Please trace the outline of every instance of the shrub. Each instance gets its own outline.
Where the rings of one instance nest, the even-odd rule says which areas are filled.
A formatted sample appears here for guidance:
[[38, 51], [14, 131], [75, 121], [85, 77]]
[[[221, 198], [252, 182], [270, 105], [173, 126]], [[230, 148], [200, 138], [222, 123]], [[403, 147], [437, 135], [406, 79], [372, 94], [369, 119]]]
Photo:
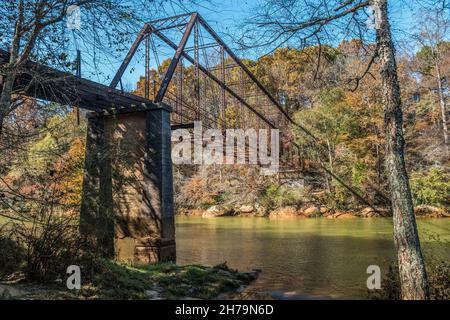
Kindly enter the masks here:
[[321, 194], [316, 195], [317, 200], [325, 206], [330, 209], [335, 210], [346, 210], [351, 209], [355, 202], [354, 197], [349, 190], [344, 187], [340, 184], [333, 180], [331, 184], [332, 186], [332, 192], [325, 191], [320, 193]]
[[18, 243], [11, 238], [10, 232], [6, 230], [6, 227], [2, 227], [0, 230], [0, 280], [2, 280], [13, 273], [21, 270], [25, 260], [25, 254], [24, 249], [20, 247]]
[[25, 275], [28, 280], [43, 281], [51, 281], [64, 276], [69, 265], [77, 265], [89, 267], [94, 260], [90, 252], [94, 252], [94, 250], [88, 250], [91, 246], [79, 235], [78, 224], [71, 217], [49, 217], [47, 221], [32, 224], [16, 224], [12, 230], [14, 237], [25, 252]]
[[[442, 260], [440, 252], [445, 251], [449, 244], [447, 241], [442, 241], [438, 235], [434, 234], [428, 234], [427, 238], [435, 242], [436, 246], [427, 248], [424, 252], [427, 273], [430, 293], [430, 298], [433, 300], [450, 300], [450, 262]], [[401, 290], [398, 269], [398, 264], [394, 263], [389, 268], [388, 272], [382, 281], [382, 289], [380, 290], [369, 292], [369, 297], [375, 299], [396, 300], [401, 299]]]
[[[91, 265], [91, 257], [95, 252], [86, 240], [80, 236], [78, 218], [75, 214], [76, 209], [71, 209], [66, 206], [58, 204], [53, 196], [53, 191], [49, 191], [49, 195], [43, 191], [40, 203], [28, 203], [24, 210], [20, 214], [20, 219], [11, 221], [6, 227], [8, 232], [4, 233], [3, 240], [9, 246], [1, 249], [9, 252], [10, 256], [17, 252], [22, 252], [21, 257], [24, 266], [19, 270], [24, 272], [28, 281], [51, 281], [65, 276], [67, 267], [71, 265]], [[19, 271], [17, 264], [14, 265], [15, 271]], [[1, 254], [1, 261], [5, 260]]]
[[[450, 263], [443, 261], [435, 261], [432, 263], [427, 263], [427, 271], [430, 293], [430, 299], [435, 300], [450, 300]], [[401, 292], [400, 281], [398, 271], [398, 265], [394, 264], [389, 267], [389, 271], [382, 281], [382, 289], [379, 291], [369, 293], [369, 297], [373, 299], [392, 300], [401, 300]]]
[[429, 266], [430, 295], [432, 299], [439, 300], [450, 300], [450, 263], [446, 261], [439, 261]]
[[273, 183], [268, 185], [261, 196], [259, 200], [260, 204], [264, 207], [269, 211], [275, 210], [275, 209], [287, 206], [291, 206], [298, 207], [302, 204], [302, 200], [304, 197], [302, 189], [298, 188], [293, 188]]
[[11, 222], [0, 228], [0, 281], [13, 273], [19, 272], [24, 275], [26, 280], [32, 281], [47, 282], [63, 278], [69, 265], [79, 265], [83, 270], [83, 274], [87, 277], [95, 273], [99, 263], [96, 253], [95, 247], [79, 234], [78, 220], [68, 216], [45, 215], [42, 211], [40, 216], [34, 215], [35, 220], [23, 222], [19, 221]]
[[426, 173], [413, 173], [410, 180], [413, 197], [415, 205], [421, 205], [421, 204], [445, 207], [450, 205], [448, 195], [450, 192], [450, 174], [441, 168], [434, 168]]
[[176, 202], [183, 205], [184, 207], [191, 208], [206, 207], [206, 208], [215, 203], [215, 197], [218, 195], [214, 192], [207, 186], [207, 180], [200, 177], [192, 177], [184, 183], [180, 190], [176, 195]]

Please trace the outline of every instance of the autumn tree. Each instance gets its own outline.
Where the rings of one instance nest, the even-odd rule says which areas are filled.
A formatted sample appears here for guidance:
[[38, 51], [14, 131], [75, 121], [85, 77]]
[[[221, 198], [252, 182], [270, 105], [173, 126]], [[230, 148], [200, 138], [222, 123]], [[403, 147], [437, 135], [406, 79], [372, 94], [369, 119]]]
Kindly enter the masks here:
[[450, 42], [445, 41], [447, 35], [450, 30], [450, 20], [446, 14], [446, 11], [438, 7], [439, 8], [431, 8], [423, 17], [420, 31], [414, 37], [422, 47], [416, 56], [417, 60], [417, 67], [415, 70], [425, 79], [430, 79], [434, 85], [430, 85], [429, 88], [434, 88], [438, 98], [440, 108], [442, 133], [444, 143], [448, 145], [448, 125], [446, 101], [447, 100], [446, 93], [448, 86], [450, 74]]
[[[321, 43], [325, 41], [333, 41], [333, 36], [349, 35], [365, 42], [375, 43], [375, 49], [363, 72], [349, 81], [357, 87], [362, 78], [369, 74], [374, 63], [378, 63], [381, 82], [381, 94], [384, 111], [385, 142], [386, 147], [385, 160], [390, 190], [394, 224], [394, 239], [397, 251], [402, 292], [403, 299], [427, 299], [429, 295], [427, 276], [419, 240], [413, 208], [413, 204], [404, 157], [403, 114], [395, 51], [388, 11], [388, 0], [319, 1], [315, 2], [267, 0], [259, 8], [256, 15], [252, 17], [250, 25], [258, 28], [256, 32], [246, 33], [247, 43], [276, 47], [295, 43], [301, 46]], [[373, 21], [366, 23], [370, 17], [368, 8], [372, 9]]]
[[[0, 109], [0, 137], [4, 128], [4, 122], [9, 113], [20, 106], [22, 99], [14, 89], [14, 81], [22, 73], [30, 75], [31, 70], [24, 67], [25, 61], [30, 60], [37, 61], [57, 68], [72, 72], [74, 68], [74, 50], [82, 46], [86, 49], [83, 53], [92, 71], [98, 76], [103, 73], [98, 66], [107, 59], [123, 59], [123, 51], [128, 50], [132, 41], [144, 23], [161, 15], [167, 15], [167, 8], [183, 7], [188, 3], [195, 3], [196, 0], [175, 1], [153, 0], [126, 1], [116, 0], [13, 0], [0, 2], [0, 50], [8, 51], [9, 55], [7, 61], [0, 61], [1, 86]], [[33, 73], [33, 82], [43, 83], [39, 74]], [[52, 91], [47, 87], [49, 96]]]
[[[111, 39], [111, 35], [116, 33], [116, 41], [120, 41], [122, 29], [133, 16], [130, 8], [123, 5], [119, 1], [113, 0], [104, 1], [92, 0], [17, 0], [15, 1], [5, 1], [0, 4], [1, 49], [9, 51], [9, 57], [7, 61], [2, 61], [1, 71], [2, 75], [0, 105], [0, 136], [3, 130], [5, 118], [9, 113], [20, 106], [23, 100], [16, 94], [13, 87], [16, 77], [21, 73], [30, 73], [30, 70], [24, 67], [26, 61], [31, 58], [61, 68], [70, 66], [69, 48], [70, 25], [67, 24], [66, 17], [76, 8], [83, 10], [82, 23], [86, 24], [83, 29], [73, 30], [86, 39], [88, 35], [92, 38], [101, 34], [106, 39]], [[39, 81], [39, 75], [34, 75], [35, 81]], [[118, 26], [116, 21], [122, 21], [122, 25]], [[108, 41], [101, 41], [106, 45]]]

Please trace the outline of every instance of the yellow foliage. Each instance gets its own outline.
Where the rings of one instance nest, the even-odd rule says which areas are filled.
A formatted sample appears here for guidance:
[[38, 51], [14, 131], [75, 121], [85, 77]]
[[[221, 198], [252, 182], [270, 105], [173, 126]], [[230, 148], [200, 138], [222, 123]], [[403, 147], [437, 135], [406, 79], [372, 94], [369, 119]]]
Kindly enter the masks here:
[[85, 144], [84, 139], [77, 137], [73, 141], [68, 151], [60, 160], [55, 163], [53, 176], [60, 177], [57, 187], [59, 192], [64, 195], [63, 202], [68, 205], [79, 205], [81, 202], [81, 198], [84, 166]]

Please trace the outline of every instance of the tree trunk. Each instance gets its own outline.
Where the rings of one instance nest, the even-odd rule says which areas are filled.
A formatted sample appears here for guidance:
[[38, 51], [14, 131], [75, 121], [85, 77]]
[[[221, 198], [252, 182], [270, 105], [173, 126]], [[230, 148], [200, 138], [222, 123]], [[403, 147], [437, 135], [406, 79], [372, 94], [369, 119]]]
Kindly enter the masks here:
[[[331, 145], [328, 138], [326, 141], [327, 145], [329, 162], [330, 170], [333, 174], [334, 172], [333, 163], [333, 159], [332, 154]], [[328, 191], [331, 194], [333, 190], [332, 191], [332, 186], [330, 182], [330, 180], [333, 182], [333, 179], [331, 175], [330, 179], [327, 176], [326, 180]]]
[[2, 136], [4, 126], [4, 122], [6, 117], [10, 111], [12, 100], [13, 87], [15, 79], [15, 73], [18, 67], [19, 67], [16, 63], [19, 56], [19, 51], [21, 39], [22, 31], [22, 26], [24, 18], [24, 1], [20, 0], [18, 6], [18, 16], [17, 20], [15, 24], [15, 31], [10, 50], [10, 54], [9, 63], [5, 68], [4, 73], [4, 77], [2, 85], [2, 89], [0, 97], [0, 139]]
[[12, 98], [11, 100], [13, 88], [14, 80], [14, 76], [11, 72], [7, 72], [4, 79], [2, 86], [2, 89], [0, 99], [0, 137], [2, 136], [4, 124], [5, 119], [9, 112], [12, 100]]
[[386, 166], [388, 173], [393, 213], [394, 231], [394, 239], [397, 251], [401, 289], [403, 299], [429, 299], [428, 282], [419, 240], [413, 208], [413, 204], [404, 158], [404, 141], [402, 129], [403, 124], [400, 93], [395, 56], [395, 51], [387, 11], [387, 0], [373, 0], [377, 21], [377, 43], [379, 47], [379, 55], [381, 71], [383, 104], [385, 109]]
[[447, 120], [446, 107], [445, 98], [442, 86], [441, 74], [440, 70], [439, 63], [435, 62], [436, 71], [437, 75], [438, 89], [439, 97], [441, 112], [442, 121], [444, 142], [447, 146], [448, 143], [448, 135]]
[[376, 147], [377, 166], [377, 186], [380, 191], [381, 189], [381, 160], [379, 148], [379, 144], [377, 142]]

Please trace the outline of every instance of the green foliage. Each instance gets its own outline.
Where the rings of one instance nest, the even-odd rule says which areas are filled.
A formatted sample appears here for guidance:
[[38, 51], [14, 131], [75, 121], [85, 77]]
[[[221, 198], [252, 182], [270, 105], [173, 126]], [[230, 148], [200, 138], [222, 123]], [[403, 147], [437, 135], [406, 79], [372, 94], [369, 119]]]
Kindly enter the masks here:
[[318, 95], [318, 99], [320, 103], [323, 107], [330, 108], [331, 108], [338, 103], [342, 102], [345, 98], [345, 94], [343, 90], [340, 88], [333, 88], [321, 91]]
[[425, 45], [416, 53], [416, 57], [422, 61], [420, 62], [422, 62], [420, 66], [421, 72], [431, 73], [433, 66], [432, 58], [433, 60], [435, 56], [431, 47], [427, 45]]
[[352, 182], [354, 186], [360, 187], [362, 184], [364, 180], [367, 173], [368, 169], [366, 164], [360, 161], [356, 161], [353, 166], [352, 169]]
[[448, 195], [450, 194], [450, 175], [444, 168], [433, 168], [427, 172], [416, 172], [411, 175], [410, 181], [414, 202], [417, 206], [421, 204], [439, 206], [450, 206]]
[[269, 211], [279, 208], [287, 206], [292, 206], [299, 207], [302, 203], [302, 199], [304, 198], [303, 189], [299, 188], [293, 188], [277, 184], [278, 183], [272, 183], [267, 186], [263, 192], [259, 199], [260, 204], [264, 207]]
[[[309, 137], [297, 129], [295, 133], [297, 142], [303, 147], [311, 159], [321, 159], [328, 168], [348, 184], [357, 188], [364, 188], [369, 176], [376, 176], [376, 146], [382, 142], [378, 139], [379, 124], [376, 119], [382, 119], [378, 110], [374, 106], [370, 111], [362, 101], [363, 97], [358, 93], [347, 92], [343, 88], [336, 87], [319, 90], [315, 96], [316, 103], [312, 109], [305, 109], [297, 112], [295, 116], [296, 120], [304, 124], [318, 139], [311, 145]], [[350, 208], [352, 203], [356, 202], [352, 194], [333, 179], [332, 183], [331, 194], [328, 193], [322, 197], [323, 203], [332, 208], [345, 210]], [[326, 188], [324, 183], [322, 189]]]
[[225, 202], [227, 197], [226, 193], [222, 192], [218, 194], [213, 196], [214, 202], [214, 204], [221, 204]]
[[30, 145], [28, 151], [28, 158], [26, 163], [28, 170], [35, 174], [40, 174], [46, 171], [47, 168], [52, 165], [71, 149], [70, 148], [76, 138], [83, 136], [86, 129], [85, 122], [79, 127], [74, 128], [75, 120], [74, 112], [62, 115], [58, 114], [50, 117], [44, 125], [45, 129]]
[[170, 299], [175, 299], [189, 296], [202, 299], [211, 299], [216, 297], [221, 293], [236, 289], [241, 285], [236, 272], [227, 268], [210, 268], [196, 265], [180, 266], [169, 263], [151, 264], [138, 267], [121, 265], [107, 260], [102, 260], [94, 275], [78, 294], [85, 297], [90, 298], [94, 297], [108, 299], [149, 299], [145, 291], [154, 288], [158, 288], [161, 292], [162, 297]]
[[99, 265], [92, 278], [87, 280], [91, 282], [80, 290], [79, 295], [89, 297], [96, 297], [114, 299], [145, 299], [145, 289], [151, 286], [152, 284], [146, 273], [134, 268], [117, 264], [106, 260], [102, 260]]
[[450, 42], [446, 41], [442, 41], [437, 44], [435, 48], [434, 48], [429, 45], [425, 45], [416, 53], [416, 57], [420, 62], [419, 68], [421, 72], [427, 73], [431, 73], [435, 67], [434, 59], [439, 58], [438, 52], [442, 53], [450, 50]]
[[325, 206], [331, 209], [338, 210], [347, 210], [351, 206], [350, 202], [353, 200], [353, 196], [350, 191], [337, 182], [338, 181], [333, 180], [331, 184], [333, 192], [324, 192], [322, 196], [319, 199]]

